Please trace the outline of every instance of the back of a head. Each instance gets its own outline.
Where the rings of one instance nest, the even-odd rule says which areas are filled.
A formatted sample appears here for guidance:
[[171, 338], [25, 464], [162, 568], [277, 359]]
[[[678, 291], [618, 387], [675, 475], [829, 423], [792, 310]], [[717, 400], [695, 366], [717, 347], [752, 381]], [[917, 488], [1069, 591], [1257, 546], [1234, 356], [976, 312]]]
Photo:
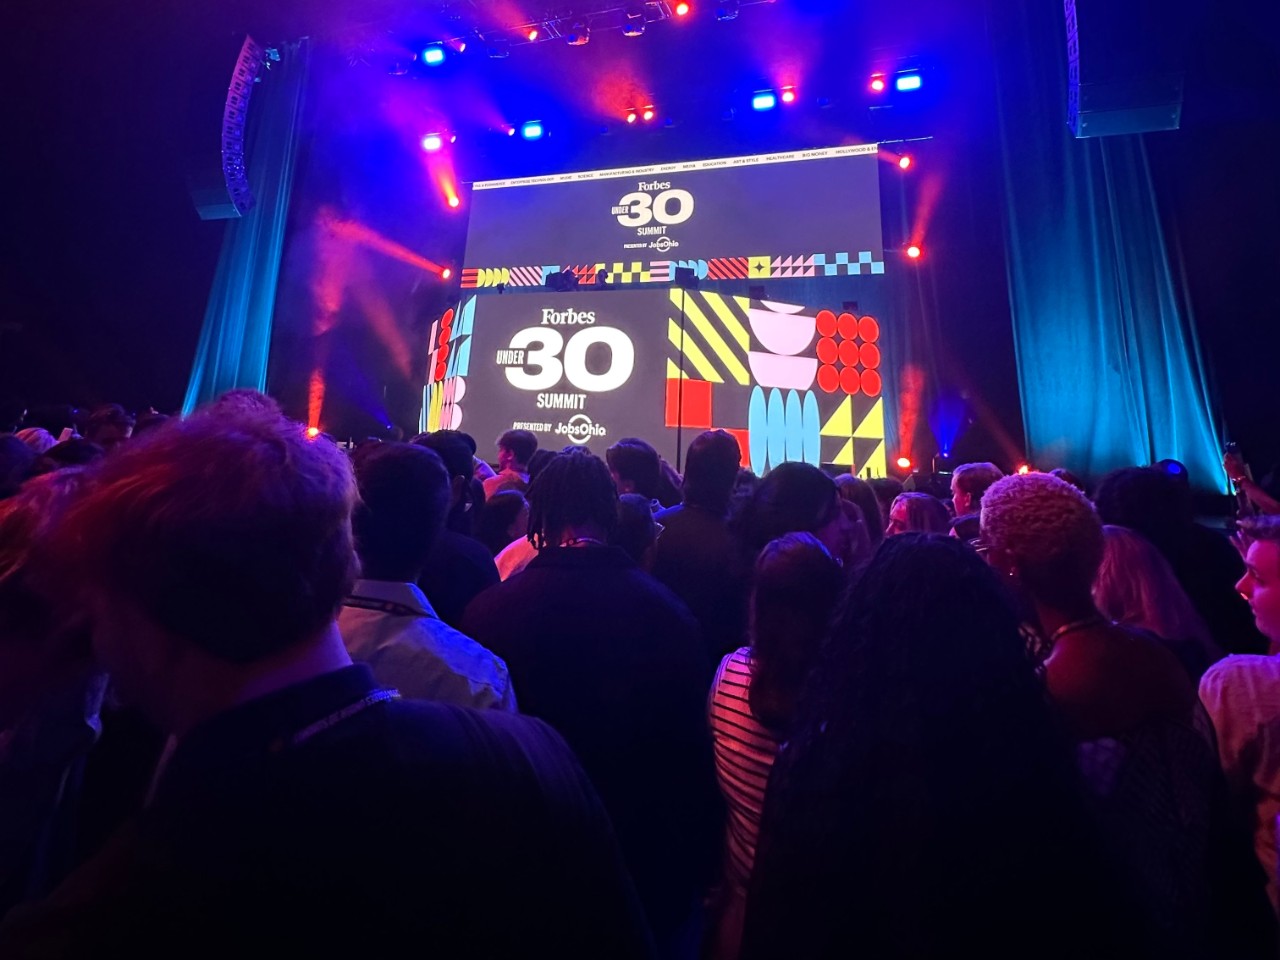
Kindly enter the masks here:
[[610, 542], [623, 550], [638, 564], [643, 565], [646, 559], [646, 553], [656, 540], [656, 530], [650, 500], [639, 494], [623, 494], [618, 499], [618, 522]]
[[756, 561], [749, 607], [749, 631], [751, 643], [752, 677], [749, 698], [753, 714], [767, 727], [780, 733], [789, 732], [803, 684], [816, 663], [818, 652], [827, 632], [831, 615], [842, 595], [845, 579], [840, 566], [822, 543], [810, 533], [789, 533], [765, 545]]
[[[1080, 854], [1087, 828], [1071, 756], [1059, 734], [1018, 632], [1018, 619], [996, 575], [974, 552], [952, 537], [906, 534], [888, 539], [842, 605], [799, 708], [796, 729], [774, 768], [749, 905], [746, 937], [781, 943], [770, 927], [785, 927], [798, 956], [836, 955], [836, 937], [850, 936], [872, 956], [942, 956], [953, 946], [977, 947], [985, 934], [997, 934], [1002, 956], [1011, 945], [1009, 924], [1031, 924], [1021, 913], [1032, 908], [1046, 884], [1075, 904], [1096, 863]], [[1051, 858], [1035, 847], [1046, 822], [1054, 823]], [[917, 922], [921, 907], [946, 921], [939, 927]], [[1000, 903], [1000, 920], [984, 915], [991, 903]]]
[[993, 485], [984, 496], [981, 518], [982, 537], [994, 557], [1003, 556], [1016, 571], [1020, 583], [1032, 598], [1057, 608], [1072, 607], [1087, 601], [1104, 551], [1101, 524], [1092, 503], [1079, 490], [1049, 474], [1010, 475]]
[[83, 667], [89, 657], [88, 637], [81, 610], [73, 600], [73, 585], [67, 582], [50, 541], [60, 519], [84, 486], [84, 476], [81, 470], [69, 469], [29, 481], [17, 495], [0, 503], [0, 650], [5, 669], [0, 670], [0, 729], [10, 729], [19, 716], [53, 684], [62, 682], [70, 672]]
[[1123, 527], [1108, 525], [1103, 527], [1104, 541], [1103, 557], [1094, 582], [1093, 596], [1100, 612], [1111, 620], [1145, 629], [1169, 641], [1197, 641], [1212, 653], [1213, 644], [1207, 627], [1185, 593], [1168, 562], [1156, 547], [1138, 533]]
[[1099, 515], [1104, 523], [1127, 527], [1140, 533], [1159, 547], [1165, 546], [1191, 524], [1194, 518], [1193, 503], [1189, 487], [1180, 483], [1165, 472], [1153, 468], [1133, 467], [1114, 471], [1106, 475], [1099, 484], [1095, 498]]
[[538, 449], [534, 453], [527, 464], [527, 472], [531, 483], [548, 463], [557, 455], [555, 451], [544, 449]]
[[850, 474], [843, 474], [835, 479], [839, 496], [859, 506], [873, 549], [883, 540], [887, 520], [883, 515], [879, 501], [868, 481]]
[[135, 425], [132, 436], [136, 439], [162, 427], [169, 421], [170, 417], [159, 412], [150, 411], [140, 415]]
[[473, 453], [462, 434], [452, 430], [442, 430], [431, 433], [418, 435], [411, 441], [415, 445], [431, 450], [436, 453], [446, 468], [450, 477], [465, 477], [470, 478], [473, 474]]
[[491, 554], [495, 555], [511, 543], [513, 539], [507, 534], [510, 528], [528, 504], [522, 492], [511, 490], [504, 490], [487, 499], [477, 518], [474, 533], [475, 538], [488, 548]]
[[1065, 468], [1059, 467], [1048, 471], [1050, 475], [1062, 480], [1084, 493], [1088, 493], [1085, 483], [1075, 473]]
[[904, 490], [902, 482], [892, 477], [876, 477], [866, 481], [874, 492], [880, 505], [881, 514], [887, 523], [889, 511], [893, 502]]
[[369, 579], [403, 582], [415, 582], [443, 528], [449, 505], [450, 479], [442, 461], [433, 451], [417, 445], [402, 443], [382, 443], [356, 461], [355, 468], [360, 500], [353, 517], [354, 533], [364, 576]]
[[987, 489], [1005, 475], [993, 462], [976, 462], [959, 465], [953, 472], [953, 482], [956, 487], [971, 498], [971, 512], [977, 512], [980, 506], [981, 500]]
[[515, 429], [504, 432], [498, 439], [497, 446], [510, 452], [516, 464], [526, 466], [538, 448], [536, 435], [529, 431], [521, 429]]
[[817, 468], [805, 463], [785, 462], [772, 469], [760, 483], [751, 500], [743, 509], [741, 517], [742, 539], [751, 550], [759, 550], [771, 541], [791, 532], [814, 532], [830, 522], [839, 509], [834, 481]]
[[693, 440], [688, 449], [684, 465], [683, 496], [685, 503], [718, 513], [726, 512], [741, 460], [741, 450], [737, 440], [724, 430], [711, 430], [701, 434]]
[[104, 595], [129, 600], [158, 626], [220, 660], [245, 664], [260, 660], [313, 637], [331, 622], [351, 580], [355, 565], [350, 519], [357, 492], [348, 457], [328, 440], [307, 441], [301, 426], [264, 410], [206, 411], [167, 425], [144, 443], [128, 446], [100, 464], [93, 489], [70, 510], [64, 528], [64, 555], [77, 557], [81, 580]]
[[617, 494], [608, 466], [596, 456], [580, 448], [566, 449], [545, 466], [531, 486], [527, 496], [530, 506], [529, 537], [538, 550], [559, 545], [562, 537], [570, 530], [590, 529], [606, 539], [612, 534], [617, 521]]
[[901, 507], [905, 508], [907, 519], [906, 532], [927, 533], [947, 533], [951, 523], [951, 517], [945, 505], [935, 497], [926, 493], [909, 492], [898, 495], [891, 506], [890, 513]]
[[35, 450], [16, 436], [4, 435], [0, 437], [0, 500], [16, 493], [22, 484], [32, 473], [37, 457]]
[[131, 436], [135, 425], [135, 420], [121, 405], [112, 403], [98, 406], [90, 414], [84, 434], [85, 439], [102, 447], [108, 451], [112, 451]]
[[235, 417], [260, 415], [271, 416], [283, 416], [280, 406], [275, 399], [257, 390], [249, 388], [234, 388], [223, 393], [202, 409], [203, 413], [219, 416]]
[[57, 584], [57, 566], [49, 548], [53, 532], [67, 508], [85, 485], [85, 473], [76, 469], [67, 469], [58, 473], [37, 478], [29, 482], [20, 493], [0, 504], [0, 642], [10, 642], [16, 639], [44, 639], [44, 625], [52, 616], [54, 604], [52, 596], [43, 596], [45, 587], [59, 587], [60, 606], [66, 608], [66, 583]]
[[617, 478], [620, 487], [627, 483], [631, 484], [636, 492], [650, 499], [657, 499], [661, 470], [660, 459], [656, 450], [646, 442], [637, 438], [624, 438], [606, 450], [606, 461], [610, 470]]

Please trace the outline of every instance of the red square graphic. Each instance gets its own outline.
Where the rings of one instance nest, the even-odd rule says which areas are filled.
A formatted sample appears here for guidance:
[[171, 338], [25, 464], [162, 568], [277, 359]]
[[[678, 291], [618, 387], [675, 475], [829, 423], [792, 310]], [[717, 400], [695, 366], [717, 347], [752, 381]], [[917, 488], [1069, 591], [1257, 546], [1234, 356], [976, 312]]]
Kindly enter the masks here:
[[665, 423], [667, 427], [681, 426], [699, 429], [709, 429], [712, 422], [712, 384], [708, 381], [672, 379], [667, 379], [666, 386]]

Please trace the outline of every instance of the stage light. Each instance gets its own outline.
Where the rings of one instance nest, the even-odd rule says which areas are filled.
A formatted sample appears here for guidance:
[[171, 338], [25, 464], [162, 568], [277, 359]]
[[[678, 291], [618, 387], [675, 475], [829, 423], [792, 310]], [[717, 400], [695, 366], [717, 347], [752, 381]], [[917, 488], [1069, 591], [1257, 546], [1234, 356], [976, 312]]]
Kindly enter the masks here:
[[539, 29], [535, 26], [531, 26], [526, 30], [525, 35], [530, 42], [536, 41], [539, 36]]
[[876, 93], [880, 93], [884, 92], [887, 86], [886, 80], [883, 74], [874, 74], [870, 80], [869, 87], [872, 92]]
[[674, 11], [676, 16], [683, 17], [689, 14], [691, 10], [691, 5], [683, 0], [675, 5]]
[[507, 126], [506, 129], [506, 134], [513, 137], [516, 132], [516, 128], [513, 126]]
[[465, 40], [460, 39], [455, 42], [455, 48], [458, 53], [462, 53], [466, 51], [467, 44]]
[[628, 124], [634, 124], [638, 118], [637, 111], [633, 109], [628, 111], [625, 118]]
[[899, 74], [895, 78], [895, 89], [900, 92], [914, 91], [920, 89], [922, 85], [922, 79], [920, 74], [912, 72]]
[[717, 6], [716, 15], [716, 19], [720, 21], [729, 21], [737, 18], [740, 11], [740, 5], [739, 0], [724, 0]]
[[646, 26], [645, 21], [641, 20], [628, 19], [623, 25], [622, 30], [623, 35], [627, 37], [638, 37], [644, 34]]
[[654, 107], [650, 106], [645, 108], [642, 114], [642, 119], [647, 122], [652, 120], [655, 115]]
[[306, 436], [312, 440], [318, 438], [321, 432], [318, 427], [313, 426], [306, 429]]
[[429, 66], [437, 66], [444, 62], [446, 54], [443, 46], [439, 44], [431, 44], [424, 48], [421, 55], [423, 63]]
[[1017, 466], [1016, 471], [1017, 475], [1027, 475], [1033, 471], [1030, 465], [1026, 463], [1022, 463]]
[[898, 158], [897, 164], [901, 170], [906, 170], [911, 167], [913, 161], [910, 156], [905, 155]]
[[523, 124], [520, 129], [521, 135], [524, 139], [530, 141], [540, 139], [544, 134], [544, 129], [541, 121], [528, 121]]
[[422, 149], [427, 152], [436, 152], [443, 148], [443, 136], [434, 132], [423, 137], [421, 143]]
[[902, 456], [896, 459], [896, 464], [898, 468], [904, 471], [909, 471], [912, 466], [912, 461], [907, 456]]
[[452, 270], [448, 267], [444, 267], [441, 272], [441, 278], [447, 280], [451, 278], [452, 274]]
[[757, 111], [766, 111], [774, 109], [777, 104], [777, 95], [771, 90], [757, 91], [752, 98], [751, 104], [753, 109]]
[[780, 99], [784, 103], [789, 104], [795, 102], [797, 96], [794, 87], [790, 86], [782, 88]]
[[912, 259], [919, 259], [922, 255], [922, 250], [920, 246], [916, 244], [910, 244], [906, 249], [906, 255]]
[[460, 199], [456, 196], [450, 196], [448, 200], [448, 206], [452, 208], [458, 208], [460, 205]]
[[568, 45], [575, 46], [579, 46], [587, 44], [590, 39], [590, 27], [586, 21], [575, 21], [563, 35]]

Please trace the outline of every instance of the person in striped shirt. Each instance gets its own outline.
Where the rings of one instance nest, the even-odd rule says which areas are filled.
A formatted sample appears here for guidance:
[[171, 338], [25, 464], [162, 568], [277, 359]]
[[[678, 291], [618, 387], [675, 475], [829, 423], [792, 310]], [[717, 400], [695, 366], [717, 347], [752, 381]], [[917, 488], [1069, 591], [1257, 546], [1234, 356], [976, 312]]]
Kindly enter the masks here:
[[711, 956], [719, 960], [737, 958], [745, 905], [768, 778], [776, 753], [790, 726], [801, 687], [812, 666], [844, 582], [841, 569], [823, 544], [810, 533], [789, 533], [767, 544], [757, 559], [749, 612], [749, 646], [740, 648], [721, 660], [708, 706], [718, 781], [727, 805], [726, 862], [712, 937]]

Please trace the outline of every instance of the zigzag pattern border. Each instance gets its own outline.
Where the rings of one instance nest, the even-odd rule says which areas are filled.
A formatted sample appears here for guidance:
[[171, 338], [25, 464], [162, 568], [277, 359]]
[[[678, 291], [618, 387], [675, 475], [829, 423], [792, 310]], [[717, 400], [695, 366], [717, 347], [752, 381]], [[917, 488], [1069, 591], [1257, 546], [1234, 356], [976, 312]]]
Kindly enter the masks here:
[[466, 289], [485, 289], [502, 285], [525, 288], [541, 286], [548, 274], [560, 270], [575, 273], [581, 285], [595, 285], [607, 277], [609, 284], [671, 283], [678, 268], [692, 269], [697, 278], [711, 280], [880, 275], [885, 273], [885, 261], [874, 257], [871, 251], [837, 251], [779, 255], [759, 255], [692, 260], [625, 261], [544, 266], [465, 267], [461, 274], [461, 288]]

